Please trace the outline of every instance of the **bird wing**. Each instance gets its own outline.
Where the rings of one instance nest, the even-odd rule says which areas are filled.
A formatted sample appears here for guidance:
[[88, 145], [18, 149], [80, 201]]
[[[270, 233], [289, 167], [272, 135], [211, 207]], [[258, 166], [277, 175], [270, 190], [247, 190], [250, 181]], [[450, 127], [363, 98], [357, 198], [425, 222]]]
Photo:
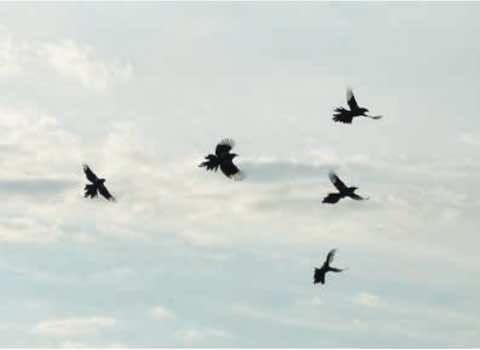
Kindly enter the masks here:
[[330, 171], [329, 174], [329, 178], [333, 185], [341, 192], [343, 192], [347, 190], [347, 187], [333, 171]]
[[115, 199], [109, 192], [106, 187], [102, 184], [98, 186], [98, 189], [100, 193], [103, 196], [108, 200], [116, 201], [115, 200]]
[[314, 277], [314, 284], [319, 283], [324, 284], [325, 282], [325, 271], [322, 269], [315, 268]]
[[220, 155], [228, 154], [230, 151], [235, 145], [235, 143], [233, 139], [226, 138], [222, 140], [217, 144], [215, 152], [217, 156], [222, 156]]
[[322, 203], [326, 203], [333, 204], [337, 203], [340, 199], [342, 197], [340, 193], [330, 193], [323, 199]]
[[83, 167], [84, 172], [88, 180], [94, 183], [98, 180], [98, 178], [89, 167], [88, 165], [84, 164]]
[[220, 168], [221, 170], [226, 176], [235, 180], [241, 180], [245, 177], [244, 173], [240, 171], [238, 167], [233, 163], [231, 159], [227, 159], [220, 164]]
[[347, 103], [349, 106], [351, 111], [357, 110], [359, 107], [354, 96], [353, 92], [351, 88], [348, 88], [346, 93]]
[[338, 272], [336, 273], [341, 272], [345, 269], [342, 269], [330, 267], [330, 268], [329, 270], [333, 272]]
[[362, 197], [356, 194], [352, 194], [351, 196], [350, 194], [350, 198], [354, 199], [355, 200], [367, 200], [370, 198], [366, 197]]
[[330, 264], [333, 260], [335, 256], [336, 250], [336, 249], [332, 249], [332, 251], [331, 249], [327, 255], [326, 262], [328, 264]]

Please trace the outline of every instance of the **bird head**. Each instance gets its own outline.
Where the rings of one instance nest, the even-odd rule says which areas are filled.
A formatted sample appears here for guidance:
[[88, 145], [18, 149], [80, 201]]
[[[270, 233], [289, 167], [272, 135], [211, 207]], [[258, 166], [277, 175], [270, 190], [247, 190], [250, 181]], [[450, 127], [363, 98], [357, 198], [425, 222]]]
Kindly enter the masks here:
[[98, 182], [103, 184], [106, 180], [104, 178], [100, 178], [98, 181]]
[[363, 114], [367, 113], [370, 111], [366, 108], [360, 108], [360, 109], [362, 113]]
[[235, 153], [231, 153], [230, 155], [231, 159], [233, 159], [239, 155]]
[[353, 192], [357, 190], [359, 188], [357, 187], [351, 187]]

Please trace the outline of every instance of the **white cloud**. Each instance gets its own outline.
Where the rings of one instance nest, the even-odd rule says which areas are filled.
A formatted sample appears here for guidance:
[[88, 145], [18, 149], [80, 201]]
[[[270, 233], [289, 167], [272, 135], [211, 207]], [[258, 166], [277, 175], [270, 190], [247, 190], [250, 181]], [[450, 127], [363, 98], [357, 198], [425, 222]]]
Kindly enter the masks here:
[[231, 333], [221, 329], [209, 328], [188, 328], [190, 329], [181, 330], [176, 333], [177, 337], [178, 337], [185, 343], [189, 346], [195, 346], [200, 343], [208, 341], [210, 342], [215, 341], [215, 339], [229, 338], [233, 337]]
[[175, 318], [175, 314], [170, 310], [160, 305], [156, 305], [158, 306], [153, 307], [150, 312], [152, 316], [153, 317], [158, 320], [167, 320]]
[[34, 42], [22, 41], [16, 38], [5, 28], [0, 28], [0, 77], [8, 77], [15, 76], [21, 73], [28, 72], [37, 74], [45, 71], [46, 66], [52, 68], [59, 76], [77, 82], [84, 88], [102, 91], [107, 89], [115, 83], [129, 80], [133, 74], [133, 66], [129, 63], [122, 63], [102, 58], [92, 46], [84, 44], [71, 40]]
[[178, 237], [188, 243], [194, 246], [203, 247], [209, 247], [222, 246], [228, 244], [228, 239], [222, 236], [209, 233], [205, 232], [201, 232], [193, 230], [186, 231], [182, 231], [178, 232]]
[[64, 130], [58, 121], [54, 116], [32, 109], [19, 110], [0, 105], [0, 127], [4, 132], [4, 136], [0, 142], [0, 164], [3, 170], [2, 177], [19, 178], [24, 178], [45, 176], [51, 178], [63, 174], [69, 174], [63, 171], [74, 163], [80, 161], [80, 145], [76, 137]]
[[465, 144], [471, 146], [480, 146], [480, 136], [478, 133], [476, 134], [465, 132], [460, 134], [460, 141]]
[[366, 292], [360, 292], [354, 299], [354, 303], [364, 306], [372, 308], [375, 308], [382, 307], [384, 304], [381, 300], [379, 296]]
[[4, 241], [14, 243], [38, 243], [45, 244], [55, 242], [62, 236], [62, 232], [58, 227], [56, 222], [49, 223], [41, 221], [34, 217], [33, 218], [22, 216], [14, 216], [0, 219], [0, 241]]
[[121, 343], [104, 343], [96, 344], [81, 342], [79, 342], [75, 340], [64, 340], [59, 343], [59, 347], [61, 348], [70, 349], [77, 349], [84, 348], [82, 349], [103, 348], [109, 348], [116, 349], [123, 348], [127, 348], [129, 347]]
[[16, 46], [11, 35], [2, 28], [0, 28], [0, 77], [9, 77], [15, 75], [21, 71], [21, 48]]
[[108, 88], [113, 81], [124, 80], [130, 79], [132, 75], [132, 66], [128, 64], [111, 63], [101, 60], [93, 48], [86, 45], [80, 45], [71, 40], [67, 40], [59, 43], [46, 43], [41, 46], [40, 54], [45, 56], [48, 63], [61, 75], [65, 77], [77, 80], [85, 87], [97, 90], [103, 90]]
[[31, 332], [38, 335], [58, 337], [70, 337], [90, 335], [94, 335], [103, 329], [107, 328], [111, 328], [115, 326], [117, 322], [114, 318], [95, 316], [93, 317], [57, 319], [55, 320], [41, 321], [32, 328]]
[[[336, 319], [324, 320], [313, 319], [310, 317], [305, 317], [305, 315], [292, 315], [289, 310], [282, 312], [273, 312], [268, 310], [264, 310], [257, 306], [253, 306], [245, 304], [236, 304], [231, 308], [234, 315], [249, 319], [268, 321], [272, 323], [277, 324], [308, 329], [326, 331], [326, 330], [335, 331], [345, 331], [350, 325], [343, 324]], [[314, 312], [318, 314], [318, 311]]]

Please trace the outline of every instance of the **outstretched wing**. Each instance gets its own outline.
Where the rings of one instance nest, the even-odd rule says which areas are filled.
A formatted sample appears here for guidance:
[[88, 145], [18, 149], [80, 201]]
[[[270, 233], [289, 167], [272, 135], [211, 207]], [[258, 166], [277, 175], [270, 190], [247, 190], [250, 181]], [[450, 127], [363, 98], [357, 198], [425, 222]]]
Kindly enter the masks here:
[[356, 194], [352, 194], [351, 196], [350, 194], [350, 198], [354, 199], [355, 200], [367, 200], [370, 198], [366, 197], [362, 197]]
[[227, 138], [226, 138], [222, 140], [217, 144], [215, 152], [217, 156], [221, 156], [225, 154], [228, 154], [235, 144], [234, 140]]
[[115, 199], [109, 192], [106, 187], [102, 184], [98, 186], [98, 190], [102, 196], [106, 198], [108, 200], [115, 201]]
[[341, 198], [342, 197], [340, 193], [329, 193], [322, 201], [322, 203], [326, 203], [333, 204], [337, 203]]
[[96, 183], [98, 179], [97, 177], [89, 167], [87, 164], [84, 164], [83, 167], [84, 172], [88, 180], [92, 182], [92, 183]]
[[333, 185], [341, 192], [343, 192], [347, 190], [347, 187], [333, 171], [330, 171], [329, 174], [329, 178]]
[[326, 262], [328, 264], [330, 264], [333, 260], [335, 256], [336, 250], [336, 249], [332, 249], [332, 251], [331, 249], [327, 255]]
[[353, 92], [351, 88], [348, 88], [346, 93], [347, 103], [349, 106], [351, 111], [357, 110], [359, 107], [355, 98]]
[[224, 161], [220, 164], [220, 169], [226, 176], [235, 180], [240, 180], [244, 179], [245, 176], [243, 172], [241, 172], [239, 168], [232, 162], [233, 161], [229, 159]]
[[325, 282], [325, 270], [321, 269], [315, 268], [314, 277], [314, 284], [319, 283], [324, 284]]
[[338, 273], [344, 271], [344, 269], [342, 269], [330, 267], [330, 268], [329, 270], [333, 272], [337, 272]]

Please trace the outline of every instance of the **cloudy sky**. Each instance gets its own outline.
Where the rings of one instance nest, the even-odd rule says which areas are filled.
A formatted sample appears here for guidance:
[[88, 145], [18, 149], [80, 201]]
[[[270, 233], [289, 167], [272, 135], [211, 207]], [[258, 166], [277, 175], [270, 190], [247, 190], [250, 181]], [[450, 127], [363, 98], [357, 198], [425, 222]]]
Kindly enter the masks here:
[[[19, 347], [229, 347], [480, 346], [479, 214], [480, 98], [480, 5], [476, 3], [248, 3], [112, 3], [0, 4], [0, 25], [0, 274], [1, 278], [0, 347]], [[235, 182], [196, 166], [223, 136], [236, 139], [239, 166], [248, 174], [244, 182]], [[332, 109], [345, 103], [345, 87], [352, 86], [360, 103], [385, 116], [381, 121], [358, 120], [352, 125], [338, 125], [331, 120]], [[321, 205], [321, 198], [332, 189], [326, 173], [331, 169], [372, 199], [366, 202], [344, 201], [335, 206]], [[117, 203], [81, 198], [85, 180], [80, 165], [87, 161], [117, 197]], [[313, 267], [320, 265], [329, 249], [338, 248], [336, 266], [350, 268], [344, 274], [328, 275], [326, 286], [312, 286]]]

